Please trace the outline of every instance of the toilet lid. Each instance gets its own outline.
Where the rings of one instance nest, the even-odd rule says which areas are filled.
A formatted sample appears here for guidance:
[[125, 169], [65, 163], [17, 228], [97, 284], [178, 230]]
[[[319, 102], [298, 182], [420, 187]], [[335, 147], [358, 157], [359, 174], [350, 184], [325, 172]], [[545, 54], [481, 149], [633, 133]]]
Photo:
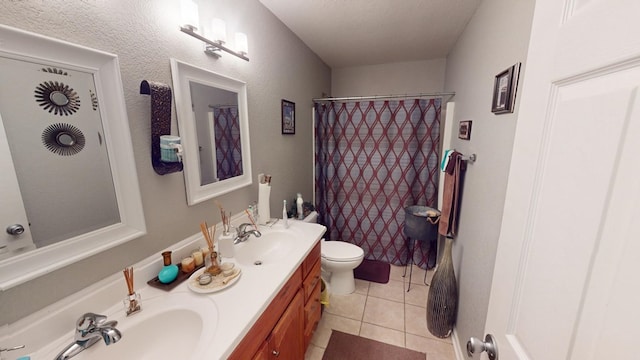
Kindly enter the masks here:
[[349, 261], [357, 259], [364, 255], [363, 249], [353, 244], [342, 241], [324, 241], [321, 245], [321, 256], [327, 260], [338, 261]]

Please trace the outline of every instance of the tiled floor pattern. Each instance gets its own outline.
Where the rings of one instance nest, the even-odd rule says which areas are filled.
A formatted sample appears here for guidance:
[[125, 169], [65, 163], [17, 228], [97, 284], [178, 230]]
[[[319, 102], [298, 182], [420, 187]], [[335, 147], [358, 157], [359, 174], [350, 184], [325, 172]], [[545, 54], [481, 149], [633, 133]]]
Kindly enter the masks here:
[[[305, 360], [321, 360], [329, 339], [332, 329], [427, 353], [427, 360], [455, 360], [451, 338], [441, 339], [430, 335], [426, 325], [426, 305], [429, 287], [424, 285], [425, 270], [414, 266], [411, 283], [410, 292], [406, 291], [409, 281], [409, 276], [403, 277], [404, 267], [391, 265], [390, 283], [382, 284], [356, 279], [356, 293], [343, 296], [331, 295], [329, 307], [325, 307], [324, 313], [305, 356]], [[426, 283], [430, 283], [434, 271], [428, 271]]]

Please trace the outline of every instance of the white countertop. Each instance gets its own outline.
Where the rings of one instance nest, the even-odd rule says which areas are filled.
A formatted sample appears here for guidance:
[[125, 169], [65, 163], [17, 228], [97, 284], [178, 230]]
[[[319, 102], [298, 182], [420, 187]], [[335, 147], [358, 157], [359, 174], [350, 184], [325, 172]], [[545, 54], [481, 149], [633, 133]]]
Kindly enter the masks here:
[[[169, 292], [148, 286], [146, 281], [156, 276], [163, 263], [160, 254], [152, 256], [137, 264], [133, 265], [135, 273], [135, 289], [141, 294], [143, 312], [145, 300], [172, 293], [183, 292], [192, 297], [207, 297], [213, 301], [217, 309], [218, 321], [214, 340], [198, 358], [215, 359], [224, 359], [228, 357], [250, 329], [290, 277], [322, 237], [326, 228], [320, 225], [289, 220], [289, 229], [299, 236], [295, 246], [290, 255], [277, 262], [263, 265], [241, 265], [242, 274], [235, 283], [222, 291], [206, 294], [195, 293], [188, 288], [186, 280]], [[5, 347], [23, 344], [27, 345], [26, 349], [12, 352], [7, 359], [13, 359], [23, 355], [30, 355], [33, 360], [50, 359], [39, 354], [49, 354], [52, 349], [59, 351], [72, 339], [76, 319], [85, 312], [92, 312], [108, 314], [118, 311], [124, 312], [121, 303], [126, 294], [126, 287], [123, 275], [119, 273], [101, 281], [36, 313], [0, 329], [0, 343]], [[192, 249], [205, 246], [205, 242], [199, 233], [172, 246], [174, 263], [188, 255]], [[285, 229], [281, 220], [270, 229], [259, 225], [261, 232]], [[248, 241], [262, 241], [252, 235]], [[224, 261], [235, 262], [233, 257]], [[127, 335], [123, 330], [123, 338]]]

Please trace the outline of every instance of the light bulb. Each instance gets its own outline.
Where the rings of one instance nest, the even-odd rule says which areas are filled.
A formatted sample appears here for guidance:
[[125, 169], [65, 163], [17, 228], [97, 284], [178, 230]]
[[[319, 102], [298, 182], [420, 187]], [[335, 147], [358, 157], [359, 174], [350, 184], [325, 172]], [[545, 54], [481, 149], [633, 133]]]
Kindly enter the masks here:
[[241, 54], [246, 55], [248, 54], [248, 42], [247, 35], [239, 32], [235, 34], [235, 39], [236, 51]]
[[199, 26], [199, 22], [198, 5], [192, 0], [181, 0], [181, 7], [182, 21], [184, 26], [193, 30], [197, 30]]
[[226, 25], [224, 21], [218, 18], [214, 18], [211, 22], [211, 32], [210, 36], [211, 40], [213, 40], [217, 42], [224, 43], [226, 42]]

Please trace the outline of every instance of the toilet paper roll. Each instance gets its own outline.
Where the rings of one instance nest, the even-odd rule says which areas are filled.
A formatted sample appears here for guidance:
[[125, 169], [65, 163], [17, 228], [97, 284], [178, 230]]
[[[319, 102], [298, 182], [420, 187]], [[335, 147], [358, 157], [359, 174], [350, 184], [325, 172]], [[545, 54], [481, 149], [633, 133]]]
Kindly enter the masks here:
[[258, 212], [259, 224], [265, 224], [271, 219], [270, 214], [270, 209], [269, 205], [270, 193], [271, 188], [269, 184], [263, 183], [265, 184], [259, 184], [258, 205]]

